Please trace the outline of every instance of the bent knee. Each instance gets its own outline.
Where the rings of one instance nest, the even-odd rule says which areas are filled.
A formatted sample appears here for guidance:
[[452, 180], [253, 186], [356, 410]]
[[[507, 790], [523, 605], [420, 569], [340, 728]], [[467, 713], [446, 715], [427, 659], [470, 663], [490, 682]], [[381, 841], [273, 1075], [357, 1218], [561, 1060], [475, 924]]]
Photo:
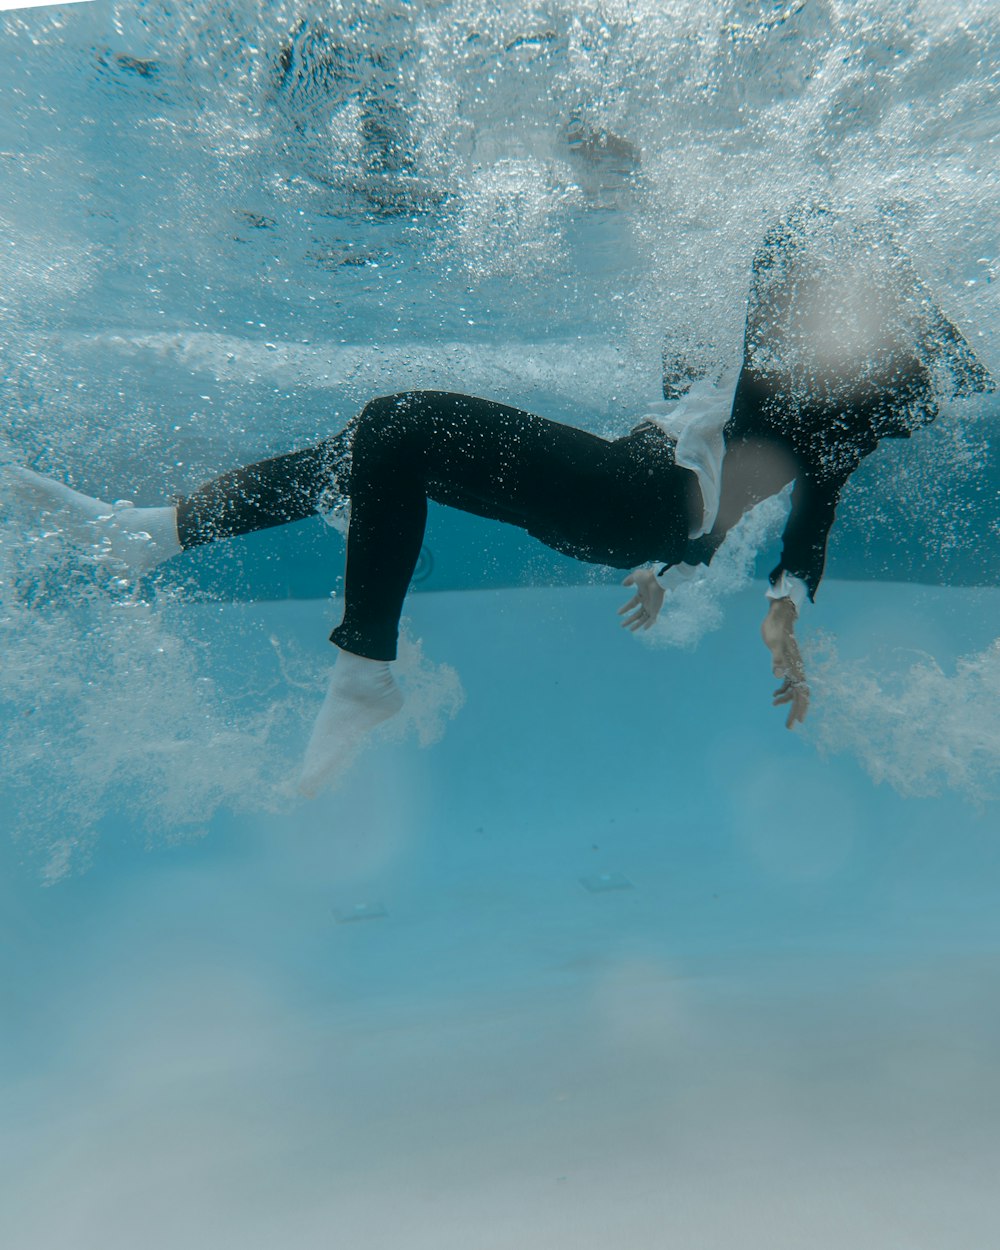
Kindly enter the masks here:
[[374, 398], [366, 404], [359, 417], [352, 444], [352, 452], [355, 458], [365, 455], [382, 458], [403, 455], [418, 456], [425, 443], [428, 427], [427, 417], [429, 392], [402, 392]]
[[360, 414], [358, 434], [364, 431], [377, 435], [410, 433], [421, 426], [428, 407], [428, 399], [434, 392], [422, 391], [408, 391], [377, 397], [369, 401]]

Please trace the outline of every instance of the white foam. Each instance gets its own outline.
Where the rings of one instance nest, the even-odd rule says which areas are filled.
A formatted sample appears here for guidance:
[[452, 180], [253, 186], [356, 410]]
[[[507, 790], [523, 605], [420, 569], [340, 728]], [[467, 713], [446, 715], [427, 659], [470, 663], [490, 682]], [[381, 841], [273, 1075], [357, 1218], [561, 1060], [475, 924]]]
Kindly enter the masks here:
[[546, 391], [580, 403], [585, 413], [607, 408], [613, 401], [631, 401], [638, 411], [657, 389], [653, 375], [637, 385], [633, 362], [625, 351], [606, 340], [588, 338], [512, 343], [398, 341], [342, 345], [263, 340], [203, 331], [143, 332], [122, 331], [66, 336], [67, 345], [90, 352], [106, 351], [123, 356], [148, 356], [225, 384], [268, 383], [333, 389], [348, 388], [370, 396], [414, 388], [476, 391], [491, 393]]
[[467, 268], [479, 282], [490, 278], [516, 276], [530, 271], [538, 275], [563, 269], [568, 258], [562, 230], [570, 209], [579, 205], [583, 197], [565, 160], [561, 162], [504, 156], [486, 167], [473, 169], [466, 178], [456, 234], [446, 236], [441, 242], [443, 255], [457, 247]]
[[903, 651], [847, 661], [840, 658], [836, 638], [822, 634], [806, 651], [806, 662], [814, 697], [814, 711], [806, 725], [809, 736], [823, 751], [852, 753], [876, 782], [886, 782], [904, 796], [933, 796], [948, 792], [976, 801], [1000, 798], [1000, 638], [979, 651], [959, 657], [953, 665], [944, 666], [930, 654]]
[[758, 556], [773, 540], [780, 531], [788, 514], [790, 487], [780, 494], [763, 501], [749, 511], [729, 533], [710, 565], [702, 566], [699, 574], [668, 591], [658, 621], [648, 630], [637, 635], [650, 646], [692, 648], [708, 633], [717, 630], [724, 621], [723, 601], [745, 589], [753, 579]]
[[413, 636], [408, 622], [404, 619], [401, 626], [396, 673], [406, 699], [401, 714], [386, 725], [384, 732], [397, 738], [409, 732], [415, 735], [421, 747], [429, 747], [442, 738], [449, 720], [457, 716], [465, 702], [465, 693], [458, 673], [451, 665], [433, 662], [425, 656], [422, 641]]
[[[218, 661], [194, 622], [186, 622], [183, 595], [163, 588], [143, 599], [132, 581], [93, 564], [53, 525], [40, 534], [8, 522], [0, 532], [0, 625], [5, 661], [0, 671], [0, 746], [4, 759], [4, 795], [14, 816], [11, 832], [41, 860], [43, 877], [51, 881], [85, 863], [100, 833], [124, 816], [142, 836], [170, 840], [202, 833], [221, 808], [238, 811], [272, 809], [282, 802], [303, 717], [301, 692], [275, 682], [262, 698], [248, 699], [218, 674]], [[255, 640], [262, 658], [269, 654], [263, 640]]]
[[[11, 833], [38, 859], [43, 878], [51, 882], [85, 865], [102, 832], [126, 817], [131, 833], [157, 841], [187, 839], [204, 833], [219, 812], [258, 813], [287, 809], [297, 801], [292, 788], [315, 709], [314, 693], [325, 664], [304, 654], [294, 641], [268, 639], [261, 627], [225, 608], [214, 614], [186, 603], [182, 591], [150, 585], [144, 598], [134, 583], [95, 565], [54, 524], [40, 534], [18, 530], [13, 516], [0, 531], [0, 633], [5, 659], [0, 671], [0, 747], [4, 760], [4, 798], [13, 814]], [[387, 731], [393, 738], [416, 738], [423, 747], [437, 741], [465, 698], [456, 672], [426, 659], [420, 643], [403, 630], [398, 671], [408, 702]]]

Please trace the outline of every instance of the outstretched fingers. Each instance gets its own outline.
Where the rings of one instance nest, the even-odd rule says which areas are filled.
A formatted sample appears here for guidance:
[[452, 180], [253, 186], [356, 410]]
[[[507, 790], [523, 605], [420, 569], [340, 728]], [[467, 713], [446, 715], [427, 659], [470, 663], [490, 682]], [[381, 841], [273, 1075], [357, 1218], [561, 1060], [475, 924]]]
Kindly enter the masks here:
[[652, 619], [645, 608], [641, 608], [632, 616], [622, 621], [622, 627], [634, 632], [640, 629], [649, 629], [654, 621]]
[[[617, 610], [617, 614], [625, 618], [621, 623], [622, 627], [634, 632], [640, 629], [647, 629], [651, 626], [653, 619], [643, 602], [641, 594], [637, 592], [630, 600]], [[634, 575], [630, 574], [624, 581], [622, 585], [636, 584]]]
[[649, 569], [641, 569], [632, 572], [623, 579], [622, 585], [636, 587], [636, 592], [618, 611], [618, 615], [623, 617], [622, 626], [633, 632], [650, 629], [657, 619], [663, 602], [664, 592]]
[[786, 728], [792, 729], [796, 723], [803, 723], [808, 709], [810, 693], [809, 688], [804, 680], [786, 677], [781, 686], [774, 692], [772, 706], [778, 706], [790, 704], [788, 716], [786, 720]]

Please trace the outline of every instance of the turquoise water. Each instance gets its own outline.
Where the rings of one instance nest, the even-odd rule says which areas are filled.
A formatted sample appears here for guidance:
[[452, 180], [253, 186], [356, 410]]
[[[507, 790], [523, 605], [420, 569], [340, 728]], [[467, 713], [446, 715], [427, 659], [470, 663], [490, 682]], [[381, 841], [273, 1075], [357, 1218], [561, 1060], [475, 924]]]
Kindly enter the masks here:
[[[342, 539], [319, 520], [196, 554], [136, 587], [5, 501], [0, 532], [2, 675], [0, 1147], [4, 1244], [17, 1250], [349, 1246], [507, 1250], [522, 1246], [988, 1250], [997, 1228], [998, 779], [995, 398], [951, 403], [931, 429], [873, 456], [844, 498], [824, 587], [801, 627], [815, 701], [802, 731], [784, 731], [758, 631], [781, 505], [754, 516], [702, 586], [641, 641], [617, 628], [618, 575], [562, 561], [513, 531], [434, 513], [399, 664], [408, 710], [363, 756], [342, 788], [308, 804], [290, 790], [321, 693], [340, 590]], [[374, 393], [431, 384], [482, 393], [607, 434], [623, 432], [658, 391], [663, 344], [713, 368], [738, 354], [749, 259], [762, 228], [799, 196], [824, 195], [860, 214], [887, 207], [920, 272], [988, 365], [998, 372], [995, 15], [992, 6], [803, 4], [376, 4], [116, 5], [98, 3], [0, 15], [2, 454], [98, 494], [153, 504], [227, 467], [325, 435]]]
[[[989, 1247], [996, 1226], [997, 1108], [998, 849], [995, 813], [949, 797], [904, 800], [845, 755], [829, 756], [767, 721], [770, 680], [757, 661], [758, 586], [732, 604], [730, 624], [691, 654], [654, 654], [614, 630], [615, 590], [584, 587], [417, 595], [409, 619], [460, 670], [468, 701], [439, 744], [423, 751], [412, 737], [371, 751], [341, 793], [280, 815], [217, 816], [206, 838], [144, 851], [126, 822], [107, 830], [90, 869], [43, 891], [5, 846], [3, 916], [5, 1237], [9, 1246], [413, 1246], [650, 1246]], [[876, 614], [909, 643], [975, 642], [998, 592], [839, 584], [828, 612], [844, 649], [866, 650]], [[216, 648], [248, 621], [320, 651], [326, 605], [304, 603], [192, 610], [193, 623]], [[514, 654], [501, 683], [483, 658]]]

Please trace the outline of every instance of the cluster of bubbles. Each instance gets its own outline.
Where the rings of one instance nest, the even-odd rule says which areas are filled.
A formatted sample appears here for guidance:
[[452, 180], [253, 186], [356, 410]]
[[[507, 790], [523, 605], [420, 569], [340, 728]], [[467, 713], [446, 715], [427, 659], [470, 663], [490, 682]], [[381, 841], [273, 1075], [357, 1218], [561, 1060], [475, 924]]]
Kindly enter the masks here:
[[[20, 515], [15, 506], [0, 525], [0, 749], [5, 763], [0, 799], [6, 827], [49, 883], [85, 865], [101, 836], [140, 838], [160, 844], [200, 837], [220, 813], [239, 814], [285, 811], [300, 801], [294, 787], [309, 726], [318, 709], [328, 666], [290, 641], [267, 636], [263, 623], [209, 604], [193, 602], [186, 590], [153, 581], [139, 583], [99, 549], [69, 539], [55, 516]], [[426, 659], [419, 643], [404, 633], [398, 667], [408, 703], [390, 733], [426, 746], [437, 740], [465, 700], [456, 671]]]
[[[981, 288], [995, 271], [996, 191], [991, 146], [996, 91], [989, 69], [1000, 41], [1000, 21], [990, 0], [970, 0], [958, 22], [947, 0], [907, 0], [873, 7], [832, 0], [642, 0], [393, 2], [290, 0], [232, 6], [206, 2], [181, 6], [121, 0], [100, 23], [94, 13], [7, 18], [8, 52], [28, 51], [39, 68], [78, 63], [66, 104], [81, 111], [63, 136], [43, 130], [53, 149], [17, 187], [20, 202], [59, 168], [86, 193], [91, 220], [58, 230], [56, 257], [110, 217], [118, 222], [96, 271], [110, 263], [112, 247], [165, 294], [164, 269], [179, 277], [176, 299], [196, 282], [301, 306], [307, 290], [319, 305], [309, 312], [331, 327], [329, 277], [392, 320], [393, 273], [449, 299], [513, 274], [541, 287], [538, 309], [568, 299], [589, 267], [610, 298], [615, 285], [630, 298], [623, 309], [603, 309], [605, 323], [627, 336], [666, 332], [690, 351], [729, 354], [739, 333], [749, 259], [764, 227], [805, 197], [890, 209], [904, 242], [956, 292], [973, 321], [987, 312]], [[127, 166], [114, 175], [122, 144], [84, 143], [90, 164], [68, 155], [88, 114], [129, 141]], [[23, 217], [19, 236], [26, 249], [31, 220]], [[572, 311], [585, 317], [589, 287]]]
[[[994, 302], [1000, 212], [994, 149], [1000, 18], [992, 1], [912, 0], [866, 7], [843, 0], [441, 0], [283, 0], [118, 3], [42, 8], [0, 18], [0, 159], [6, 194], [0, 214], [0, 348], [6, 416], [2, 457], [72, 476], [82, 486], [169, 495], [222, 468], [329, 433], [330, 410], [395, 386], [433, 383], [543, 408], [606, 433], [655, 395], [663, 349], [699, 374], [738, 360], [751, 256], [764, 230], [792, 205], [813, 198], [890, 218], [899, 244], [988, 362], [998, 359], [1000, 332]], [[20, 519], [8, 515], [0, 532], [3, 742], [16, 807], [50, 843], [53, 876], [122, 808], [148, 812], [149, 832], [201, 828], [219, 806], [273, 804], [293, 766], [305, 690], [277, 685], [251, 707], [221, 687], [179, 591], [142, 595], [66, 553], [55, 534], [26, 545]], [[880, 532], [886, 508], [916, 510], [930, 559], [970, 540], [974, 526], [954, 500], [982, 476], [990, 434], [982, 414], [938, 424], [869, 469], [879, 489], [847, 496], [843, 516], [855, 535]], [[754, 553], [781, 518], [771, 503], [732, 535], [707, 576], [679, 591], [652, 642], [688, 646], [720, 620], [722, 598], [747, 583]], [[904, 790], [897, 696], [878, 688], [870, 743], [858, 748]], [[428, 693], [415, 729], [430, 740], [461, 701], [457, 678], [414, 659], [414, 684]], [[958, 763], [925, 763], [951, 786], [967, 787], [976, 747], [944, 738]], [[931, 667], [914, 669], [907, 708], [950, 696]], [[849, 725], [851, 679], [830, 660], [825, 689]], [[964, 694], [992, 671], [989, 651], [958, 673]]]
[[68, 545], [56, 522], [15, 516], [0, 531], [0, 630], [5, 660], [0, 672], [0, 745], [6, 765], [0, 801], [13, 816], [8, 827], [50, 882], [85, 863], [98, 837], [126, 824], [147, 838], [169, 840], [199, 835], [221, 807], [238, 811], [274, 808], [289, 770], [289, 736], [294, 734], [304, 699], [295, 689], [265, 692], [265, 700], [240, 700], [215, 677], [182, 598], [164, 589], [148, 598], [123, 573]]
[[723, 624], [725, 600], [747, 589], [755, 576], [760, 555], [772, 545], [788, 515], [790, 492], [790, 487], [778, 495], [763, 501], [750, 510], [729, 533], [709, 565], [698, 566], [696, 574], [669, 591], [659, 618], [652, 628], [639, 636], [653, 647], [676, 647], [688, 649], [695, 647], [705, 635], [716, 630]]
[[849, 660], [840, 657], [835, 637], [821, 636], [809, 654], [811, 682], [821, 713], [810, 721], [810, 734], [822, 751], [853, 754], [876, 782], [888, 784], [906, 797], [930, 797], [949, 792], [978, 802], [1000, 798], [1000, 724], [996, 711], [1000, 694], [1000, 639], [976, 652], [958, 658], [951, 672], [930, 654], [898, 655], [893, 663], [883, 655], [875, 665], [870, 658]]
[[[997, 402], [992, 398], [961, 400], [945, 407], [942, 416], [910, 442], [888, 443], [860, 470], [838, 509], [837, 533], [863, 557], [870, 573], [897, 575], [913, 567], [922, 581], [929, 571], [946, 584], [957, 570], [970, 570], [976, 580], [989, 581], [997, 529], [993, 460], [991, 450]], [[886, 533], [895, 534], [905, 533], [905, 543], [896, 543], [891, 566], [877, 548]]]

